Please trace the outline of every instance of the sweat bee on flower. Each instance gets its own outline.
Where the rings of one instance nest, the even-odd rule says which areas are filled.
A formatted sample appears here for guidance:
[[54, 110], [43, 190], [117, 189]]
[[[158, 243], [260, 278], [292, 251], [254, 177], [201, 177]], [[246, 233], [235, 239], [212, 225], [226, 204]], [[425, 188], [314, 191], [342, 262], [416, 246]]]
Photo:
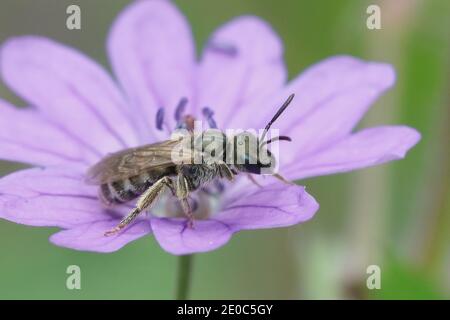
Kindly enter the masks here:
[[[105, 204], [109, 206], [128, 202], [138, 198], [137, 202], [133, 210], [121, 220], [117, 226], [110, 230], [105, 232], [105, 237], [118, 233], [131, 223], [143, 212], [149, 209], [161, 194], [168, 189], [179, 201], [184, 214], [188, 219], [188, 226], [192, 228], [194, 220], [193, 211], [189, 202], [189, 194], [217, 179], [226, 179], [233, 182], [234, 177], [240, 173], [246, 174], [255, 183], [252, 175], [270, 174], [286, 183], [290, 183], [275, 171], [276, 159], [266, 146], [275, 141], [292, 141], [288, 136], [279, 136], [264, 140], [271, 126], [285, 110], [294, 98], [293, 93], [283, 104], [265, 127], [260, 137], [248, 131], [233, 135], [228, 135], [222, 131], [218, 130], [211, 111], [205, 107], [203, 113], [208, 121], [210, 128], [201, 132], [194, 132], [194, 117], [187, 115], [181, 116], [188, 100], [182, 99], [177, 107], [175, 117], [180, 120], [177, 129], [186, 132], [171, 139], [134, 148], [126, 149], [109, 155], [93, 166], [88, 169], [86, 179], [88, 183], [99, 185], [99, 197]], [[158, 111], [157, 118], [157, 128], [162, 126], [164, 114]]]

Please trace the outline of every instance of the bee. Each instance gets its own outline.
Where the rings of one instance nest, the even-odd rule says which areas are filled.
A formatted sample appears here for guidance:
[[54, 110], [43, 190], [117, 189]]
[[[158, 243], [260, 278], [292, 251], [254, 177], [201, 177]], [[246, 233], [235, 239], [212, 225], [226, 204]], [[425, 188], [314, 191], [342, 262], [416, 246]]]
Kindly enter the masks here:
[[[217, 179], [225, 179], [232, 181], [237, 174], [244, 173], [256, 184], [256, 182], [251, 175], [259, 175], [275, 166], [276, 160], [266, 146], [272, 142], [282, 140], [291, 141], [290, 137], [280, 136], [264, 141], [266, 135], [271, 126], [284, 111], [295, 97], [292, 93], [286, 100], [263, 130], [261, 137], [246, 131], [232, 136], [227, 136], [224, 132], [217, 130], [212, 116], [212, 112], [204, 109], [204, 115], [207, 116], [210, 128], [197, 134], [194, 133], [193, 116], [185, 116], [179, 126], [189, 132], [184, 136], [138, 147], [126, 149], [109, 155], [88, 169], [85, 182], [99, 186], [99, 197], [105, 205], [110, 206], [126, 203], [138, 198], [134, 209], [120, 221], [118, 225], [112, 229], [105, 232], [104, 236], [110, 236], [118, 233], [129, 225], [143, 212], [149, 209], [163, 192], [169, 190], [179, 200], [182, 209], [188, 220], [188, 227], [193, 228], [194, 217], [189, 201], [189, 194]], [[279, 174], [271, 172], [274, 177], [286, 183], [290, 183]], [[232, 161], [227, 161], [231, 155]], [[200, 161], [195, 157], [200, 155]]]

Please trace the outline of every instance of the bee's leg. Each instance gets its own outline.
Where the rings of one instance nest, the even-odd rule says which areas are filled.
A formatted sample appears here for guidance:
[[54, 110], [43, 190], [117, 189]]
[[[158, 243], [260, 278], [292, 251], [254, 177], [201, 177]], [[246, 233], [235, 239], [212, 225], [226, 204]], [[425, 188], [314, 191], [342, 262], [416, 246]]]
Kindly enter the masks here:
[[122, 219], [118, 225], [109, 231], [105, 232], [105, 236], [110, 236], [115, 234], [119, 232], [126, 227], [133, 221], [134, 221], [141, 212], [149, 208], [154, 202], [160, 194], [164, 191], [166, 186], [173, 189], [172, 180], [167, 177], [163, 177], [157, 181], [150, 187], [140, 196], [138, 200], [135, 208], [126, 216]]
[[188, 227], [192, 229], [194, 228], [194, 218], [192, 210], [187, 197], [183, 199], [180, 199], [180, 201], [184, 214], [187, 216], [188, 220]]
[[194, 218], [193, 213], [188, 200], [189, 194], [189, 185], [187, 180], [183, 175], [179, 174], [178, 177], [176, 187], [176, 195], [180, 202], [182, 209], [184, 213], [188, 219], [188, 226], [189, 228], [193, 228], [194, 224], [193, 225]]
[[173, 196], [176, 197], [176, 192], [174, 184], [172, 180], [171, 179], [166, 177], [169, 180], [171, 181], [165, 185], [169, 188], [169, 189]]
[[247, 178], [254, 184], [260, 188], [262, 188], [262, 185], [259, 183], [258, 182], [252, 174], [248, 173], [247, 174]]
[[219, 162], [218, 166], [219, 170], [220, 176], [226, 178], [230, 181], [232, 181], [233, 180], [235, 175], [230, 167], [224, 162]]
[[273, 174], [274, 177], [279, 180], [286, 184], [290, 185], [294, 185], [296, 184], [292, 182], [290, 181], [289, 181], [285, 178], [279, 174]]

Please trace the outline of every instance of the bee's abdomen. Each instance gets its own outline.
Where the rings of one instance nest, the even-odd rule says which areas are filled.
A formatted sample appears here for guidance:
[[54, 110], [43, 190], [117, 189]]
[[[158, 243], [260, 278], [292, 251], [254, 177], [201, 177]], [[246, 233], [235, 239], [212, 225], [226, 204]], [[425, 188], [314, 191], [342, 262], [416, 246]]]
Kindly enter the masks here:
[[113, 204], [124, 203], [132, 200], [136, 198], [146, 191], [154, 182], [154, 179], [151, 179], [146, 173], [141, 175], [137, 176], [126, 179], [103, 184], [100, 186], [99, 195], [102, 200], [105, 204]]

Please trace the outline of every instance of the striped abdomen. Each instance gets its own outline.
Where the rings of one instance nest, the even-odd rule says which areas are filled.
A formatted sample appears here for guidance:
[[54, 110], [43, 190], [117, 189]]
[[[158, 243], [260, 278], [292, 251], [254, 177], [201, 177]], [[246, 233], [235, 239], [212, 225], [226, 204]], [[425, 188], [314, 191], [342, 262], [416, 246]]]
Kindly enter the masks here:
[[132, 177], [125, 179], [103, 184], [100, 186], [99, 193], [99, 197], [104, 203], [108, 205], [124, 203], [132, 200], [138, 197], [142, 194], [158, 180], [166, 175], [171, 175], [171, 170], [163, 172], [144, 172], [137, 176]]

